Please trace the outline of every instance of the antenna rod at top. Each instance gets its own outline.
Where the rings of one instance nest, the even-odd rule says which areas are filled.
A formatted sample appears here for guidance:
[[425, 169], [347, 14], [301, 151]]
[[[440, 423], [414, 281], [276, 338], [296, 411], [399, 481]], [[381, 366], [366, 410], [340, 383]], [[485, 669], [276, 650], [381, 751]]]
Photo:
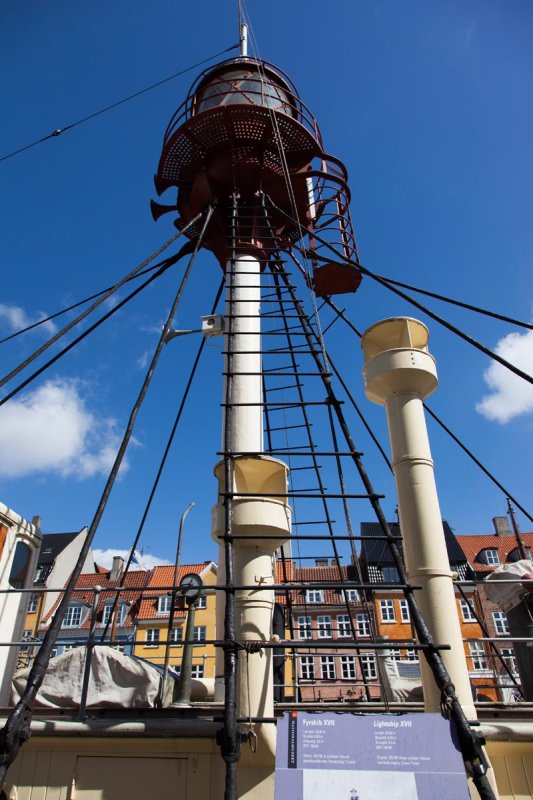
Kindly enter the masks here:
[[246, 57], [248, 54], [248, 27], [246, 23], [242, 22], [240, 24], [240, 55]]

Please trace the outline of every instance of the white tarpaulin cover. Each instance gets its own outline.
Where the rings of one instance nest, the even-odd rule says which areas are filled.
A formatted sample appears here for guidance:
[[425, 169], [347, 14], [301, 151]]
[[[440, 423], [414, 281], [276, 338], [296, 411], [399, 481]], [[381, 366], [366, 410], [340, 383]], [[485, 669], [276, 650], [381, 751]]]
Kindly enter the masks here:
[[[146, 663], [140, 662], [110, 647], [97, 645], [93, 650], [87, 701], [87, 707], [151, 708], [155, 705], [160, 693], [161, 675], [155, 668]], [[56, 708], [79, 706], [81, 698], [86, 651], [86, 647], [77, 647], [51, 659], [42, 685], [37, 695], [36, 706]], [[26, 685], [30, 669], [25, 669], [14, 676], [12, 683], [12, 699], [17, 702]]]
[[423, 693], [420, 672], [420, 668], [418, 663], [397, 661], [389, 656], [385, 656], [382, 660], [381, 676], [386, 699], [393, 702], [414, 702], [423, 700]]
[[488, 599], [500, 606], [502, 610], [507, 611], [519, 604], [523, 595], [527, 593], [527, 590], [521, 582], [517, 580], [516, 584], [500, 583], [498, 581], [516, 579], [533, 574], [533, 566], [531, 561], [523, 559], [518, 561], [501, 565], [490, 574], [484, 581], [485, 591]]

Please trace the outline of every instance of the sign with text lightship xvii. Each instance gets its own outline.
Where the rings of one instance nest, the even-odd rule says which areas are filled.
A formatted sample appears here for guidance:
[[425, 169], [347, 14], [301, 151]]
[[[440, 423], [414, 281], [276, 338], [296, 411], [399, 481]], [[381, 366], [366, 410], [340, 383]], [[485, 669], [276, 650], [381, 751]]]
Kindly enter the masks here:
[[346, 713], [316, 713], [292, 711], [284, 715], [278, 724], [275, 800], [451, 800], [470, 800], [461, 753], [455, 743], [451, 723], [438, 714], [369, 715]]

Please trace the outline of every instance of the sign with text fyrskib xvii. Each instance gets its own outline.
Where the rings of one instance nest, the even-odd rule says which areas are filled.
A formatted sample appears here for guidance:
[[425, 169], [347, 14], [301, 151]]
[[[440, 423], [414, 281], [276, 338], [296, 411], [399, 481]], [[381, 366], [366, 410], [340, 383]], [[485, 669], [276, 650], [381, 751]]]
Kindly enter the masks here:
[[466, 777], [460, 752], [454, 740], [452, 725], [439, 714], [361, 715], [346, 713], [311, 713], [293, 711], [284, 715], [278, 725], [276, 767], [275, 800], [390, 800], [469, 800]]

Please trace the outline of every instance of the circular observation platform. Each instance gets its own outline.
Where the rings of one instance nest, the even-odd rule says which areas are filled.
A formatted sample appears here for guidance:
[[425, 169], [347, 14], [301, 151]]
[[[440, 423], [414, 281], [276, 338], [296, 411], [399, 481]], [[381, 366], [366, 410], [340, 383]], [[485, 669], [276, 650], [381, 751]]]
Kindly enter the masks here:
[[[251, 209], [259, 205], [258, 196], [262, 192], [291, 217], [307, 223], [309, 200], [305, 177], [314, 158], [322, 155], [322, 141], [316, 120], [301, 101], [290, 79], [271, 65], [251, 58], [239, 57], [224, 62], [203, 74], [192, 87], [186, 100], [173, 116], [166, 131], [155, 183], [159, 196], [170, 187], [178, 188], [177, 206], [173, 207], [152, 204], [154, 218], [168, 211], [178, 211], [181, 218], [174, 223], [180, 228], [195, 217], [207, 204], [217, 202], [217, 218], [210, 227], [218, 230], [215, 242], [206, 241], [206, 245], [222, 259], [222, 230], [228, 227], [230, 199], [237, 194], [241, 206]], [[278, 217], [274, 226], [276, 236], [288, 237], [299, 225]], [[249, 218], [258, 218], [259, 211], [249, 211]]]

